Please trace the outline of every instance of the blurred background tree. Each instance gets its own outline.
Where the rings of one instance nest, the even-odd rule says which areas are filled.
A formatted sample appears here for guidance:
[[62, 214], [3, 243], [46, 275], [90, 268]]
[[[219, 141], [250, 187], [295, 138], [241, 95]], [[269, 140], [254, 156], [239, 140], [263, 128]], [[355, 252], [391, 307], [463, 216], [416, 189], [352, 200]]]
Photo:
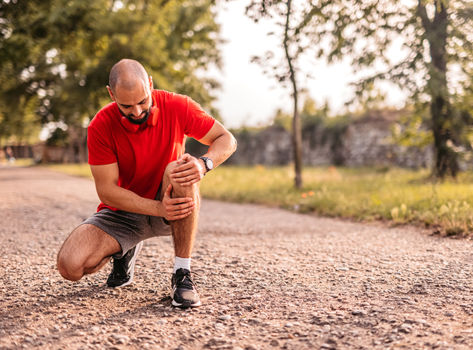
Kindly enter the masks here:
[[[253, 0], [248, 7], [250, 16], [257, 21], [265, 17], [276, 19], [279, 24], [287, 29], [288, 14], [294, 16], [289, 26], [290, 37], [286, 37], [287, 30], [280, 33], [281, 49], [285, 49], [288, 42], [290, 48], [285, 71], [281, 74], [274, 65], [275, 75], [281, 82], [304, 73], [299, 71], [296, 63], [301, 54], [315, 52], [315, 57], [324, 58], [331, 62], [337, 59], [348, 59], [360, 78], [355, 85], [358, 97], [375, 92], [374, 84], [380, 81], [390, 81], [409, 94], [411, 105], [416, 106], [416, 112], [412, 114], [417, 118], [428, 110], [426, 123], [431, 133], [435, 154], [434, 175], [441, 178], [449, 175], [456, 176], [459, 169], [458, 158], [461, 143], [465, 138], [464, 131], [472, 131], [465, 123], [471, 123], [471, 114], [468, 110], [467, 96], [471, 96], [473, 72], [471, 60], [473, 53], [473, 2], [464, 0], [408, 0], [404, 1], [390, 0], [325, 0], [298, 2], [291, 5], [291, 1]], [[260, 63], [268, 65], [274, 58], [274, 51], [259, 59]], [[297, 88], [293, 83], [293, 94], [297, 102]]]
[[[292, 141], [294, 168], [294, 184], [296, 188], [301, 188], [303, 184], [302, 173], [302, 128], [301, 119], [299, 113], [299, 95], [302, 90], [299, 84], [300, 75], [299, 60], [301, 55], [311, 48], [307, 45], [308, 41], [303, 30], [305, 25], [304, 19], [313, 8], [312, 4], [294, 1], [252, 0], [246, 8], [246, 14], [256, 22], [264, 18], [276, 19], [276, 23], [280, 29], [279, 33], [268, 33], [268, 35], [277, 35], [281, 46], [277, 49], [266, 52], [265, 56], [254, 56], [252, 61], [261, 65], [265, 73], [269, 74], [275, 77], [277, 81], [285, 86], [289, 86], [293, 100], [292, 117]], [[278, 51], [280, 51], [284, 54], [281, 56]]]
[[[418, 115], [428, 108], [428, 126], [432, 133], [435, 152], [434, 176], [442, 178], [448, 175], [456, 176], [458, 169], [458, 148], [462, 135], [464, 118], [459, 118], [458, 105], [453, 97], [464, 95], [472, 81], [473, 67], [469, 58], [473, 56], [473, 41], [471, 35], [473, 27], [473, 3], [460, 0], [423, 0], [411, 1], [365, 0], [355, 2], [342, 0], [329, 2], [319, 10], [312, 20], [312, 32], [314, 37], [323, 38], [326, 46], [320, 47], [319, 54], [331, 60], [349, 57], [361, 78], [356, 86], [358, 95], [366, 93], [369, 86], [378, 81], [389, 81], [398, 85], [409, 94], [411, 103], [417, 107]], [[399, 52], [404, 56], [396, 61], [392, 57], [399, 57]]]
[[2, 0], [0, 4], [0, 80], [0, 140], [13, 136], [20, 141], [48, 123], [65, 123], [70, 134], [76, 128], [82, 128], [102, 105], [110, 101], [105, 87], [111, 66], [120, 59], [126, 57], [139, 60], [153, 77], [155, 87], [189, 95], [215, 115], [217, 111], [212, 109], [213, 93], [218, 85], [216, 81], [204, 76], [205, 69], [212, 65], [220, 66], [219, 37], [219, 26], [214, 22], [213, 6], [215, 1], [153, 0], [116, 1], [108, 0]]

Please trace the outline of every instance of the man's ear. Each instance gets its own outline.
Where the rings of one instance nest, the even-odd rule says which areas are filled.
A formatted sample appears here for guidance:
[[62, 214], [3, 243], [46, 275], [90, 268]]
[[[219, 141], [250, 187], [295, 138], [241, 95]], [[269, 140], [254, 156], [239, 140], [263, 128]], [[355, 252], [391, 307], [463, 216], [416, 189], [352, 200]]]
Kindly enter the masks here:
[[149, 77], [149, 84], [150, 90], [152, 93], [153, 89], [153, 82], [151, 74]]
[[110, 86], [106, 85], [108, 86], [106, 86], [109, 94], [111, 98], [114, 102], [116, 102], [115, 97], [114, 97], [112, 89], [111, 90]]

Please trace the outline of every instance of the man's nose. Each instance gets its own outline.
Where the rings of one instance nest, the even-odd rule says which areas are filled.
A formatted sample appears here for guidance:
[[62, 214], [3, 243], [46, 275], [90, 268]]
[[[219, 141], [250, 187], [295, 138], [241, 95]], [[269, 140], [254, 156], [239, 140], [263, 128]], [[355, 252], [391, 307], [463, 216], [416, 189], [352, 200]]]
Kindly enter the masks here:
[[137, 105], [132, 108], [132, 113], [134, 117], [139, 117], [141, 115], [142, 111], [141, 107]]

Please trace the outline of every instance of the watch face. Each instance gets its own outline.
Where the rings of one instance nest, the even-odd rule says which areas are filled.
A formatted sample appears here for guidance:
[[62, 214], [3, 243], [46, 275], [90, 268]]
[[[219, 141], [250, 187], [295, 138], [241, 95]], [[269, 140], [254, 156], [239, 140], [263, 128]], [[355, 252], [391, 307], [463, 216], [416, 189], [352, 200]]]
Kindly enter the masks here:
[[207, 171], [209, 171], [213, 169], [214, 165], [213, 166], [213, 162], [210, 158], [206, 157], [201, 157], [199, 158], [203, 160], [203, 161]]
[[204, 161], [206, 162], [206, 166], [208, 170], [212, 170], [213, 168], [213, 161], [209, 158], [208, 158]]

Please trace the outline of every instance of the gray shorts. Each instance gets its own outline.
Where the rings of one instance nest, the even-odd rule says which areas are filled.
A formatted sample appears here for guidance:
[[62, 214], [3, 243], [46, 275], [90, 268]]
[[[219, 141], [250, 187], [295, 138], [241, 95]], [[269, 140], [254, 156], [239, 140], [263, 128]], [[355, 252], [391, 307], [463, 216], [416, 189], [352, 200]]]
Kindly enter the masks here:
[[112, 257], [117, 258], [121, 258], [130, 249], [140, 242], [151, 237], [171, 235], [171, 228], [168, 222], [164, 218], [133, 213], [119, 210], [115, 211], [107, 208], [104, 208], [87, 219], [81, 224], [91, 224], [101, 229], [117, 240], [123, 250]]

